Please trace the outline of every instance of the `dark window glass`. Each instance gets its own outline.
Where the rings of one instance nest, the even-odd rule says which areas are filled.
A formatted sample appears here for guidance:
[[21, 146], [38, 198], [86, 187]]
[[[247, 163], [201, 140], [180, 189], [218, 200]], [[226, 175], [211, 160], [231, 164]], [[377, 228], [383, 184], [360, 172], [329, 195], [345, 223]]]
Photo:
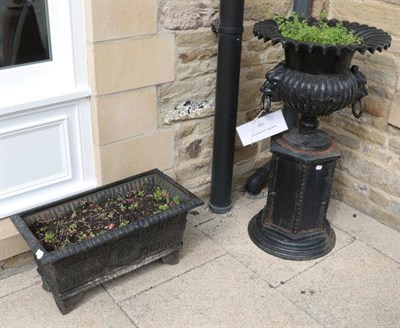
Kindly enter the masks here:
[[48, 24], [47, 5], [47, 0], [0, 0], [0, 16], [1, 20], [0, 31], [0, 68], [43, 61], [51, 59]]

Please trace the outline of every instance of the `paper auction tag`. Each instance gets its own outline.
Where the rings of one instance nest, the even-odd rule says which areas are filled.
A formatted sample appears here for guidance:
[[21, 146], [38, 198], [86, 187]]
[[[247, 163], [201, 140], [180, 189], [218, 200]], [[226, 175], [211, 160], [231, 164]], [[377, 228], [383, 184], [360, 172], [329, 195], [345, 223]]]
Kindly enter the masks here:
[[282, 132], [288, 130], [286, 122], [284, 118], [281, 110], [268, 114], [262, 117], [240, 126], [236, 127], [236, 129], [242, 142], [243, 146], [246, 146], [259, 141], [277, 134]]

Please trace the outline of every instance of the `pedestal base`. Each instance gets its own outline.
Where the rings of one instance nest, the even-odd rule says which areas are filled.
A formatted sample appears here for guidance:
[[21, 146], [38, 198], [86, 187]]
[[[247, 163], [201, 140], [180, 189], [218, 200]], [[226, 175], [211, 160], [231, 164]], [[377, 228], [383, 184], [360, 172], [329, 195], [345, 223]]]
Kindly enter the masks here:
[[263, 210], [250, 221], [249, 232], [251, 238], [256, 245], [268, 253], [285, 259], [296, 260], [308, 260], [317, 258], [326, 254], [335, 246], [335, 235], [326, 217], [332, 188], [336, 161], [341, 156], [336, 142], [324, 132], [317, 130], [314, 134], [314, 141], [310, 135], [304, 135], [293, 129], [278, 138], [272, 140], [271, 145], [272, 157], [267, 204]]
[[332, 250], [335, 245], [336, 239], [335, 234], [329, 223], [326, 225], [325, 230], [323, 230], [312, 232], [308, 232], [305, 234], [294, 235], [286, 232], [284, 230], [270, 224], [263, 224], [262, 215], [262, 211], [255, 216], [251, 220], [248, 227], [248, 232], [251, 239], [259, 248], [270, 254], [284, 259], [301, 261], [302, 260], [311, 260], [326, 255]]

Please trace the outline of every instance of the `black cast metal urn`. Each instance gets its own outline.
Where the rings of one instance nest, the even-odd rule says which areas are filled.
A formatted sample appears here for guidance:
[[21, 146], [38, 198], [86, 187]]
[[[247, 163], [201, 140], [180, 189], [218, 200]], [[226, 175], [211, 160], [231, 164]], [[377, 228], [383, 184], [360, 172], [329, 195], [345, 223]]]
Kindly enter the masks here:
[[[360, 44], [348, 45], [337, 45], [302, 42], [283, 37], [275, 20], [266, 20], [255, 24], [254, 34], [265, 42], [270, 41], [274, 44], [281, 43], [285, 52], [285, 60], [266, 74], [266, 81], [261, 88], [264, 97], [271, 101], [282, 101], [286, 107], [301, 114], [298, 126], [275, 138], [271, 142], [272, 157], [267, 204], [250, 222], [248, 228], [250, 237], [256, 245], [265, 251], [280, 258], [295, 260], [307, 260], [320, 257], [330, 252], [335, 244], [335, 234], [326, 217], [332, 188], [336, 163], [341, 155], [334, 139], [326, 133], [318, 129], [318, 116], [329, 115], [350, 105], [355, 117], [359, 118], [364, 110], [363, 97], [368, 94], [365, 77], [356, 66], [349, 66], [356, 51], [363, 54], [367, 51], [373, 53], [377, 50], [381, 52], [390, 46], [391, 38], [389, 34], [377, 28], [345, 21], [340, 23], [364, 41]], [[333, 19], [326, 22], [330, 26], [335, 26], [340, 21]], [[308, 24], [312, 24], [316, 19], [311, 17]]]

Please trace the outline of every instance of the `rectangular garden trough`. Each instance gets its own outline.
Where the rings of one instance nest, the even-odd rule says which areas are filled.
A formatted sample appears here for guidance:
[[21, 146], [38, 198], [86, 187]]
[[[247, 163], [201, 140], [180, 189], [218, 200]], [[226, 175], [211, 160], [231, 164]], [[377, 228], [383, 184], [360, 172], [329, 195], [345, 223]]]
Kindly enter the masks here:
[[[203, 204], [201, 200], [161, 172], [157, 169], [87, 192], [32, 210], [12, 216], [11, 219], [33, 252], [43, 283], [43, 288], [51, 292], [62, 315], [70, 312], [83, 297], [86, 291], [100, 284], [152, 262], [162, 258], [167, 262], [176, 259], [177, 251], [182, 247], [184, 230], [186, 225], [186, 217], [189, 210]], [[159, 187], [179, 197], [179, 204], [162, 212], [154, 214], [98, 236], [52, 251], [47, 251], [30, 230], [30, 226], [37, 221], [45, 221], [57, 219], [61, 213], [71, 212], [83, 202], [100, 202], [104, 199], [116, 197], [121, 194], [138, 191], [155, 186]]]

